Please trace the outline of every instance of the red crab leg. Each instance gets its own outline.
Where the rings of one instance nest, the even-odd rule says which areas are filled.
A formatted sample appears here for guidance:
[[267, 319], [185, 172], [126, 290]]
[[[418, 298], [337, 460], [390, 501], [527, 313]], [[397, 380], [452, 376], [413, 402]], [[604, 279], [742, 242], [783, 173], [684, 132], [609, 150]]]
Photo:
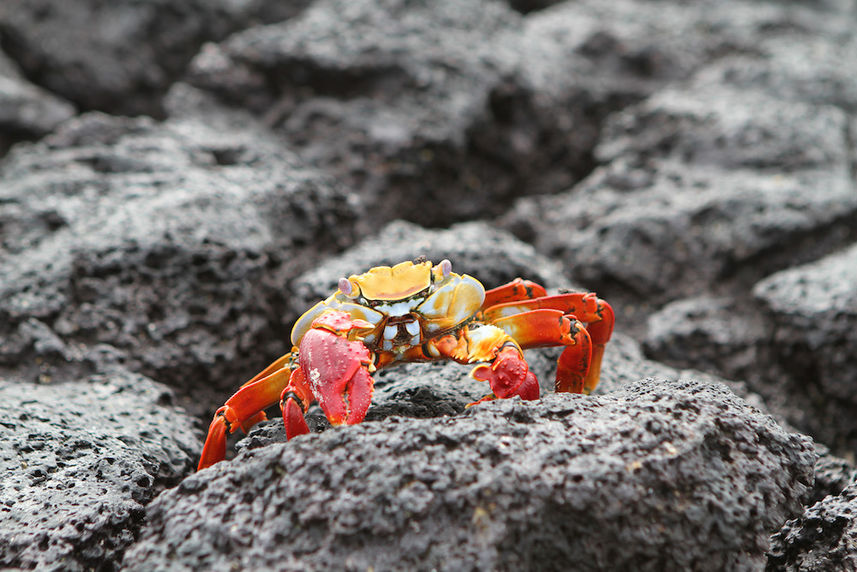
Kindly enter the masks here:
[[211, 423], [198, 467], [200, 470], [224, 459], [226, 450], [226, 432], [232, 433], [241, 428], [246, 431], [252, 425], [251, 421], [261, 420], [259, 414], [265, 409], [277, 403], [284, 389], [288, 384], [291, 373], [290, 369], [282, 368], [267, 376], [245, 385], [229, 398], [223, 406], [217, 410]]
[[291, 374], [288, 386], [283, 391], [280, 398], [280, 403], [287, 439], [310, 432], [304, 417], [312, 400], [312, 392], [301, 367], [297, 367]]
[[592, 341], [592, 353], [590, 366], [584, 381], [583, 392], [590, 393], [597, 386], [600, 375], [601, 364], [605, 346], [612, 334], [615, 320], [613, 311], [609, 304], [592, 293], [568, 293], [528, 300], [498, 304], [483, 311], [483, 319], [490, 323], [497, 323], [499, 319], [538, 309], [553, 309], [562, 311], [565, 315], [570, 315], [587, 324], [586, 329]]
[[562, 310], [550, 309], [537, 309], [497, 319], [493, 323], [508, 333], [524, 348], [530, 348], [561, 345], [567, 346], [558, 360], [556, 378], [556, 391], [563, 392], [582, 393], [586, 391], [586, 384], [591, 367], [592, 349], [593, 345], [586, 327], [579, 321], [563, 314]]
[[487, 308], [501, 303], [529, 299], [546, 296], [546, 290], [539, 284], [519, 278], [518, 278], [506, 284], [486, 291], [482, 309]]

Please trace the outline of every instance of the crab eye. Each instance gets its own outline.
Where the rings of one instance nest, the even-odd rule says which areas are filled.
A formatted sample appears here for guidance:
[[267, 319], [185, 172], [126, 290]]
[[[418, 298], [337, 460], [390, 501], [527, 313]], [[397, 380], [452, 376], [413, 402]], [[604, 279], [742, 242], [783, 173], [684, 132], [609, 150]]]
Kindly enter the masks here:
[[443, 277], [446, 278], [451, 274], [451, 262], [447, 259], [445, 259], [440, 262], [438, 266], [440, 267]]
[[338, 286], [340, 291], [346, 296], [352, 296], [354, 293], [354, 289], [352, 284], [347, 278], [343, 277], [339, 279]]

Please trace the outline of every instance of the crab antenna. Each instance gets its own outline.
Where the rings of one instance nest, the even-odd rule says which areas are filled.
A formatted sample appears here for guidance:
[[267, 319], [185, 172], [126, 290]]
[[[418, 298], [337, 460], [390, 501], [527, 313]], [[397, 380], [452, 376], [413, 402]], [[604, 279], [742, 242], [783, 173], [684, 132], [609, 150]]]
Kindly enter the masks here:
[[451, 273], [452, 264], [451, 263], [448, 259], [443, 259], [440, 264], [442, 272], [444, 277], [448, 277]]
[[338, 285], [339, 289], [344, 295], [349, 296], [353, 293], [353, 287], [350, 281], [347, 278], [343, 277], [339, 279]]

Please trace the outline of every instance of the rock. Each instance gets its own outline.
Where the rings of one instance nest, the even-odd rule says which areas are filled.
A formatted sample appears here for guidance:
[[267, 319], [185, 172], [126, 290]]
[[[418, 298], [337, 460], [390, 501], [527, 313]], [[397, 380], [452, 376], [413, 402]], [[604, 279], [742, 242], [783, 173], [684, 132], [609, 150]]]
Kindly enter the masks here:
[[13, 62], [0, 51], [0, 156], [2, 156], [13, 143], [20, 140], [37, 138], [46, 134], [63, 121], [71, 117], [75, 110], [71, 104], [51, 94], [26, 80], [20, 73]]
[[145, 505], [166, 487], [175, 486], [190, 470], [201, 445], [198, 429], [186, 413], [172, 406], [172, 391], [143, 377], [116, 369], [86, 379], [45, 385], [28, 383], [9, 379], [0, 380], [0, 398], [5, 412], [0, 428], [0, 565], [3, 569], [116, 570], [125, 549], [134, 542], [143, 523]]
[[833, 455], [828, 448], [820, 443], [814, 445], [819, 456], [814, 469], [815, 477], [812, 494], [804, 505], [809, 507], [829, 496], [836, 496], [857, 479], [857, 468], [855, 468], [854, 463], [842, 458]]
[[815, 262], [777, 273], [758, 283], [753, 291], [773, 326], [772, 342], [773, 362], [779, 364], [787, 381], [789, 394], [803, 403], [808, 414], [801, 429], [811, 431], [816, 438], [838, 450], [852, 450], [857, 440], [857, 426], [854, 422], [857, 405], [852, 389], [857, 382], [857, 365], [854, 361], [857, 349], [857, 246], [852, 246]]
[[813, 170], [785, 175], [742, 170], [732, 171], [696, 164], [691, 171], [681, 163], [660, 160], [640, 166], [618, 161], [594, 173], [575, 188], [561, 195], [521, 201], [502, 220], [500, 225], [523, 237], [532, 239], [538, 251], [562, 261], [574, 280], [597, 292], [639, 327], [649, 318], [645, 308], [686, 297], [725, 291], [731, 285], [752, 283], [774, 271], [803, 260], [809, 260], [847, 241], [857, 226], [857, 199], [850, 179]]
[[[158, 123], [148, 119], [113, 118], [93, 112], [72, 121], [38, 145], [17, 147], [0, 167], [0, 217], [2, 248], [0, 252], [0, 333], [6, 338], [0, 350], [0, 367], [32, 380], [42, 374], [65, 378], [57, 371], [77, 364], [118, 361], [194, 397], [187, 404], [192, 408], [216, 399], [239, 379], [255, 374], [255, 364], [277, 356], [289, 334], [284, 323], [294, 319], [288, 312], [287, 278], [313, 263], [320, 254], [349, 243], [359, 204], [328, 178], [307, 167], [246, 118], [240, 127], [236, 119], [213, 115], [205, 123], [194, 119]], [[117, 350], [104, 352], [103, 343]]]
[[214, 0], [148, 1], [123, 0], [106, 3], [94, 0], [71, 4], [62, 0], [6, 0], [0, 6], [0, 39], [4, 48], [22, 68], [27, 76], [86, 110], [94, 109], [126, 114], [161, 114], [159, 96], [180, 74], [204, 41], [221, 39], [234, 30], [262, 21], [276, 21], [292, 16], [308, 4], [308, 0], [290, 2]]
[[840, 495], [831, 495], [810, 507], [799, 517], [786, 523], [784, 527], [772, 537], [767, 570], [847, 570], [857, 567], [857, 529], [854, 516], [857, 509], [857, 486], [852, 482]]
[[769, 357], [764, 353], [769, 337], [765, 322], [750, 307], [753, 302], [752, 298], [745, 300], [704, 295], [679, 300], [666, 305], [648, 318], [644, 347], [646, 356], [679, 367], [716, 371], [733, 379], [755, 379], [760, 373], [759, 369], [760, 361]]
[[[591, 2], [565, 3], [523, 18], [502, 3], [445, 1], [416, 6], [405, 1], [320, 0], [291, 21], [246, 30], [217, 45], [207, 45], [193, 61], [188, 81], [263, 117], [310, 161], [328, 169], [366, 196], [375, 216], [384, 222], [399, 217], [432, 227], [499, 214], [515, 196], [556, 191], [567, 187], [592, 169], [592, 150], [606, 114], [645, 97], [667, 81], [683, 75], [704, 59], [710, 38], [700, 39], [697, 12], [680, 8], [666, 10], [632, 2], [605, 3]], [[674, 40], [693, 34], [694, 51]]]
[[472, 408], [465, 415], [438, 420], [391, 419], [314, 434], [246, 452], [234, 460], [198, 473], [150, 504], [145, 532], [123, 560], [123, 569], [138, 570], [167, 566], [218, 569], [239, 567], [386, 569], [405, 567], [451, 569], [473, 566], [483, 569], [685, 568], [710, 569], [759, 567], [764, 561], [768, 532], [797, 510], [811, 480], [815, 454], [808, 438], [786, 432], [721, 386], [693, 382], [669, 383], [648, 381], [633, 384], [607, 397], [551, 396], [538, 402], [498, 401]]

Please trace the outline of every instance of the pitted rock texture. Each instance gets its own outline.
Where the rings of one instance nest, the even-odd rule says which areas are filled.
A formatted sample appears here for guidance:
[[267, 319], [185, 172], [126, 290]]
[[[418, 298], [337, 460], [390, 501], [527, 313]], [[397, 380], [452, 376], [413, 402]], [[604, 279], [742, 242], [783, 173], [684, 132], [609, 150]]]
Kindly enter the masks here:
[[0, 187], [0, 225], [3, 250], [0, 254], [0, 328], [5, 338], [0, 354], [0, 368], [15, 369], [30, 379], [76, 364], [85, 372], [106, 358], [122, 361], [129, 367], [176, 386], [182, 394], [209, 390], [219, 382], [227, 389], [234, 378], [249, 376], [254, 365], [241, 363], [249, 348], [270, 343], [269, 356], [279, 351], [288, 332], [281, 320], [291, 321], [284, 284], [289, 273], [311, 264], [306, 245], [313, 244], [311, 254], [349, 242], [359, 202], [333, 181], [308, 168], [250, 122], [224, 116], [207, 124], [197, 120], [157, 123], [147, 119], [122, 119], [91, 113], [74, 120], [39, 144], [16, 148], [0, 168], [0, 175], [11, 183]]
[[795, 571], [851, 570], [857, 567], [857, 522], [854, 517], [857, 512], [857, 486], [852, 482], [841, 494], [828, 496], [807, 509], [803, 515], [786, 523], [780, 531], [772, 537], [772, 545], [767, 570], [772, 571], [788, 570]]
[[143, 377], [116, 369], [90, 378], [54, 384], [33, 384], [3, 379], [0, 383], [0, 397], [4, 412], [0, 428], [0, 565], [4, 569], [75, 570], [113, 570], [125, 549], [135, 540], [145, 515], [145, 505], [166, 487], [175, 486], [191, 467], [201, 444], [193, 419], [172, 405], [172, 391]]
[[672, 18], [624, 1], [611, 10], [593, 2], [553, 7], [526, 20], [501, 3], [492, 1], [411, 3], [403, 1], [319, 0], [295, 19], [242, 32], [219, 44], [206, 46], [192, 63], [191, 82], [264, 117], [312, 162], [330, 170], [366, 195], [375, 215], [382, 221], [400, 217], [431, 226], [445, 226], [454, 221], [497, 215], [515, 195], [557, 191], [586, 175], [592, 166], [591, 153], [606, 113], [649, 95], [656, 87], [681, 74], [693, 61], [685, 45], [659, 46], [653, 38], [688, 34], [696, 22], [689, 11], [676, 11]]
[[212, 0], [150, 1], [118, 0], [105, 3], [97, 0], [70, 3], [63, 0], [5, 0], [0, 7], [0, 45], [18, 61], [27, 76], [87, 110], [95, 109], [130, 115], [162, 113], [159, 99], [163, 91], [180, 76], [188, 62], [205, 41], [221, 39], [233, 31], [261, 21], [277, 21], [294, 15], [309, 3], [304, 0], [274, 2], [266, 0]]
[[791, 394], [804, 401], [815, 413], [806, 428], [831, 446], [852, 447], [857, 441], [857, 425], [854, 421], [857, 404], [853, 391], [857, 381], [857, 267], [857, 245], [812, 263], [780, 272], [769, 277], [757, 284], [754, 294], [770, 317], [772, 324], [772, 350], [776, 363], [780, 365], [794, 384]]
[[127, 571], [158, 567], [226, 569], [236, 567], [391, 569], [405, 567], [424, 569], [592, 569], [737, 568], [763, 565], [768, 531], [800, 508], [800, 499], [811, 481], [815, 454], [808, 438], [789, 434], [721, 386], [691, 382], [671, 383], [644, 381], [603, 397], [553, 396], [537, 402], [499, 401], [473, 408], [465, 416], [439, 420], [390, 419], [298, 438], [290, 442], [248, 451], [232, 461], [194, 475], [150, 505], [147, 529], [122, 564]]
[[[209, 475], [237, 473], [241, 458], [264, 466], [259, 475], [218, 489], [235, 508], [274, 499], [271, 521], [292, 514], [275, 490], [292, 450], [319, 466], [357, 451], [367, 460], [389, 453], [412, 427], [427, 435], [453, 434], [462, 443], [512, 443], [519, 466], [490, 452], [462, 467], [444, 464], [444, 454], [463, 456], [466, 446], [428, 445], [437, 474], [484, 469], [494, 484], [465, 487], [432, 518], [445, 542], [461, 538], [445, 564], [430, 534], [406, 531], [410, 507], [450, 501], [423, 494], [435, 483], [382, 472], [377, 478], [404, 490], [405, 501], [358, 497], [323, 497], [297, 538], [311, 549], [269, 567], [311, 568], [331, 538], [343, 555], [367, 512], [380, 528], [398, 522], [415, 568], [503, 568], [530, 556], [543, 568], [594, 567], [634, 553], [650, 568], [741, 568], [761, 568], [766, 536], [803, 510], [806, 521], [790, 524], [771, 550], [769, 566], [819, 568], [853, 561], [848, 515], [819, 519], [805, 511], [834, 504], [855, 472], [854, 258], [857, 230], [857, 9], [854, 0], [789, 1], [417, 0], [176, 0], [7, 0], [0, 6], [0, 379], [32, 390], [34, 404], [7, 398], [15, 428], [25, 406], [59, 408], [40, 388], [73, 387], [88, 396], [117, 368], [119, 380], [139, 374], [172, 387], [201, 430], [236, 387], [286, 351], [295, 317], [335, 289], [338, 277], [424, 255], [476, 276], [489, 288], [520, 275], [556, 289], [594, 290], [617, 310], [617, 330], [607, 349], [595, 398], [551, 396], [558, 347], [527, 351], [527, 361], [540, 380], [546, 405], [525, 404], [538, 423], [502, 422], [471, 440], [466, 425], [521, 405], [500, 403], [463, 409], [488, 390], [457, 363], [415, 364], [379, 371], [369, 424], [279, 444], [283, 422], [276, 418], [239, 440], [239, 458], [193, 478], [151, 511], [159, 519], [176, 500], [202, 531], [176, 553], [182, 562], [203, 562], [231, 541], [274, 547], [263, 558], [273, 558], [288, 537], [238, 508], [232, 530], [219, 518], [226, 507], [185, 506], [207, 490]], [[627, 391], [648, 376], [664, 391], [722, 383], [789, 431], [807, 431], [816, 441], [815, 483], [801, 510], [795, 503], [807, 474], [802, 460], [793, 475], [795, 448], [746, 439], [732, 427], [705, 427], [728, 444], [692, 457], [694, 470], [652, 473], [652, 467], [687, 467], [684, 448], [639, 471], [591, 472], [594, 481], [550, 487], [554, 474], [530, 476], [528, 435], [574, 435], [544, 466], [567, 467], [631, 455], [645, 447], [626, 436], [683, 435], [693, 444], [696, 411], [635, 410]], [[148, 492], [125, 480], [134, 506], [99, 520], [101, 497], [64, 497], [39, 484], [26, 489], [26, 501], [85, 524], [81, 530], [49, 519], [44, 534], [23, 548], [27, 557], [11, 567], [119, 569], [124, 548], [135, 541], [145, 505], [164, 485], [155, 479]], [[587, 449], [592, 440], [545, 412], [565, 398], [591, 423], [602, 452]], [[776, 485], [746, 497], [727, 468], [763, 466]], [[148, 468], [148, 452], [104, 437], [99, 453]], [[616, 423], [629, 435], [610, 435], [595, 422], [615, 409], [659, 422], [640, 428], [630, 416]], [[604, 530], [561, 520], [572, 500], [608, 524]], [[693, 495], [699, 475], [718, 476], [721, 497]], [[166, 433], [187, 431], [186, 416], [155, 416]], [[388, 538], [354, 549], [359, 569], [374, 546], [398, 549]], [[170, 554], [151, 531], [138, 553]], [[23, 520], [0, 522], [0, 539], [15, 538]], [[191, 471], [195, 459], [171, 466], [170, 485]], [[320, 433], [328, 424], [314, 407], [309, 422]], [[661, 509], [682, 526], [660, 530]], [[655, 484], [651, 496], [633, 487], [646, 479]], [[705, 401], [735, 405], [716, 390]], [[366, 453], [356, 435], [380, 445]], [[577, 492], [597, 482], [591, 501]], [[284, 488], [313, 485], [315, 474]], [[400, 454], [418, 457], [420, 441]], [[64, 440], [51, 433], [44, 450]], [[353, 492], [320, 483], [338, 495]]]

